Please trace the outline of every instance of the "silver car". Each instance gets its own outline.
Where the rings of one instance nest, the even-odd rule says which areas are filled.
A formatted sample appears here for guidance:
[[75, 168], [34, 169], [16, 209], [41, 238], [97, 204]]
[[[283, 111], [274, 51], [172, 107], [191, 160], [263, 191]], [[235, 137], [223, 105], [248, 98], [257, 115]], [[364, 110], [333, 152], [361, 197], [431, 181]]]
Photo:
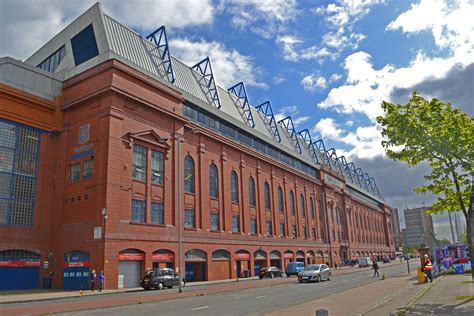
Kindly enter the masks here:
[[319, 282], [324, 279], [329, 281], [331, 278], [331, 274], [330, 269], [327, 265], [323, 264], [313, 264], [306, 266], [303, 271], [301, 271], [298, 275], [298, 279], [300, 283], [314, 281]]

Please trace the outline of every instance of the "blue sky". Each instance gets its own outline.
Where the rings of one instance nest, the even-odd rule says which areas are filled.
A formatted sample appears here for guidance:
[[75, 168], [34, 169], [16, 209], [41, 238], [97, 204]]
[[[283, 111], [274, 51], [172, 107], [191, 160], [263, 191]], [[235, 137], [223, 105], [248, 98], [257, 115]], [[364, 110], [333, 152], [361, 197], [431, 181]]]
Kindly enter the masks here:
[[[210, 55], [217, 83], [226, 88], [240, 81], [245, 82], [251, 104], [255, 106], [270, 100], [277, 118], [292, 115], [297, 130], [308, 128], [316, 139], [323, 138], [327, 148], [336, 147], [338, 155], [344, 155], [375, 178], [379, 187], [389, 203], [400, 208], [429, 204], [434, 197], [415, 195], [412, 188], [423, 183], [423, 175], [429, 172], [427, 166], [411, 168], [387, 159], [380, 144], [382, 138], [374, 118], [381, 113], [381, 100], [405, 103], [413, 89], [418, 89], [426, 98], [436, 97], [454, 104], [472, 116], [474, 91], [474, 0], [374, 0], [304, 1], [240, 0], [124, 1], [102, 0], [104, 12], [145, 36], [162, 25], [166, 26], [172, 54], [191, 66]], [[1, 0], [0, 5], [0, 25], [3, 31], [0, 35], [0, 56], [8, 55], [23, 60], [93, 4], [94, 0], [72, 1], [46, 0]]]

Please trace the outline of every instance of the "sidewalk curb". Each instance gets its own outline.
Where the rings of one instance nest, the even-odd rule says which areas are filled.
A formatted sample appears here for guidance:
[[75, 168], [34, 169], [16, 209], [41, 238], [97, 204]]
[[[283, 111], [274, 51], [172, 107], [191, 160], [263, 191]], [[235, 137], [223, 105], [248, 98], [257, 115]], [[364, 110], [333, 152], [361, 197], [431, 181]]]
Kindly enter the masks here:
[[360, 316], [366, 315], [375, 309], [384, 304], [390, 301], [395, 297], [407, 289], [410, 286], [406, 286], [402, 288], [391, 294], [384, 297], [379, 301], [369, 307], [369, 309], [358, 315], [362, 315]]
[[391, 313], [390, 315], [397, 315], [400, 313], [406, 313], [408, 308], [409, 308], [414, 305], [417, 301], [427, 293], [436, 285], [443, 279], [443, 276], [439, 276], [433, 283], [423, 289], [416, 295], [406, 304], [400, 308]]

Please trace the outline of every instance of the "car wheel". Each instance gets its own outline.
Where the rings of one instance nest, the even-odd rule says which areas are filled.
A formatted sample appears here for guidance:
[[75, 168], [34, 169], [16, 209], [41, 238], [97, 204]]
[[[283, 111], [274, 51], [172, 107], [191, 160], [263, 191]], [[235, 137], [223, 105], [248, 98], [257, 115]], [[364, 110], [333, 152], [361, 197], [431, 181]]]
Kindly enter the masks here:
[[259, 279], [263, 279], [263, 276], [259, 276]]
[[272, 272], [270, 275], [270, 278], [274, 279], [272, 278], [274, 278], [274, 274]]
[[157, 289], [160, 290], [162, 290], [164, 287], [163, 283], [158, 283]]
[[331, 279], [331, 275], [332, 277], [331, 273], [329, 273], [327, 279], [329, 282]]
[[299, 283], [303, 283], [303, 280], [299, 279], [299, 281], [298, 279]]
[[171, 285], [166, 287], [169, 289], [172, 289], [174, 287]]
[[320, 283], [318, 282], [321, 282], [321, 275], [318, 275], [316, 281], [316, 282]]
[[144, 289], [145, 291], [149, 291], [150, 289], [150, 287], [145, 287]]

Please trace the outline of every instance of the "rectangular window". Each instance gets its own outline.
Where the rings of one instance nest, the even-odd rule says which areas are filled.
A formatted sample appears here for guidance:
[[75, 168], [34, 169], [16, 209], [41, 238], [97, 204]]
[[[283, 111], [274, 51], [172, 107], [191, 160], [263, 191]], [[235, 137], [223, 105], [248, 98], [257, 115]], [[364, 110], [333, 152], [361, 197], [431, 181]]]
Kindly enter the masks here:
[[77, 182], [80, 180], [80, 163], [78, 163], [71, 166], [71, 181], [72, 183]]
[[194, 209], [186, 209], [185, 212], [185, 228], [195, 228], [195, 213]]
[[257, 223], [255, 218], [251, 218], [250, 221], [250, 230], [251, 234], [257, 234]]
[[133, 145], [133, 165], [132, 178], [135, 180], [142, 181], [146, 181], [147, 152], [145, 147], [144, 147], [137, 145]]
[[88, 179], [92, 178], [93, 172], [93, 160], [85, 160], [83, 166], [83, 179]]
[[303, 226], [302, 228], [302, 232], [303, 238], [307, 238], [307, 235], [306, 226]]
[[295, 237], [297, 236], [296, 225], [292, 225], [292, 237], [296, 238]]
[[73, 52], [74, 61], [76, 66], [81, 64], [94, 57], [98, 55], [98, 49], [93, 27], [94, 25], [90, 24], [71, 39], [71, 45]]
[[217, 213], [211, 213], [210, 219], [211, 223], [211, 230], [214, 231], [218, 231], [219, 229], [219, 214]]
[[280, 223], [280, 236], [285, 236], [285, 225], [284, 223]]
[[314, 228], [312, 228], [312, 238], [316, 239], [317, 237], [316, 233], [316, 229]]
[[240, 225], [239, 216], [233, 216], [232, 219], [232, 232], [236, 233], [239, 232], [240, 232]]
[[133, 199], [132, 202], [132, 218], [131, 220], [132, 222], [143, 223], [145, 222], [145, 201], [141, 200], [137, 200]]
[[270, 221], [266, 221], [266, 234], [269, 236], [273, 235], [272, 230], [272, 222]]
[[154, 224], [164, 224], [163, 204], [162, 202], [152, 202], [151, 205], [151, 223]]
[[164, 156], [162, 152], [160, 152], [152, 150], [151, 172], [151, 180], [153, 184], [163, 185], [163, 181], [164, 177], [163, 178], [164, 164]]
[[333, 229], [332, 232], [332, 240], [335, 240], [336, 239], [335, 235], [335, 231]]

